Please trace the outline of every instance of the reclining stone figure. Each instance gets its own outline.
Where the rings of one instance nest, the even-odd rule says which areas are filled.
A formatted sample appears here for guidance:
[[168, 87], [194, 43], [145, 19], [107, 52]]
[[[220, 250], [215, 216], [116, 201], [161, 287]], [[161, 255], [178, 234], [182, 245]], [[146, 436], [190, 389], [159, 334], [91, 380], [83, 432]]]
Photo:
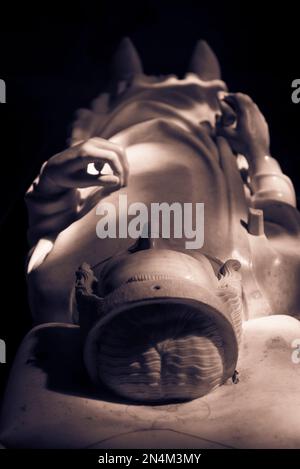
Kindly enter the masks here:
[[[300, 267], [299, 240], [300, 219], [293, 184], [270, 154], [270, 143], [268, 126], [261, 112], [251, 98], [241, 93], [230, 93], [221, 78], [218, 60], [204, 40], [198, 43], [185, 76], [181, 80], [173, 75], [161, 77], [145, 75], [137, 51], [128, 39], [124, 39], [115, 55], [110, 90], [97, 98], [89, 109], [81, 110], [74, 124], [70, 146], [46, 162], [26, 195], [29, 217], [29, 238], [31, 249], [28, 261], [28, 283], [30, 304], [35, 323], [40, 325], [27, 340], [39, 335], [47, 323], [74, 323], [80, 326], [84, 363], [95, 390], [105, 387], [130, 402], [159, 403], [190, 400], [207, 395], [231, 378], [236, 381], [239, 352], [243, 346], [243, 329], [249, 322], [277, 316], [286, 324], [298, 318], [300, 301]], [[96, 234], [96, 207], [109, 201], [119, 210], [118, 197], [126, 193], [129, 203], [143, 203], [149, 207], [151, 203], [205, 203], [204, 243], [201, 249], [186, 249], [184, 238], [153, 236], [149, 225], [147, 234], [134, 241], [128, 238], [98, 238]]]

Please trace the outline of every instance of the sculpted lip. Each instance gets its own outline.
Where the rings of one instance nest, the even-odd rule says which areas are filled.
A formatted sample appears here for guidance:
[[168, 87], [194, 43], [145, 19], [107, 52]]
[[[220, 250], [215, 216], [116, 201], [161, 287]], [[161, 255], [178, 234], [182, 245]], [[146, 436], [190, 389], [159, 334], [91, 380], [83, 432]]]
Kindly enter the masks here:
[[174, 278], [174, 276], [161, 274], [157, 273], [150, 274], [138, 273], [129, 278], [126, 282], [127, 283], [129, 283], [137, 281], [158, 280], [163, 279], [170, 279]]

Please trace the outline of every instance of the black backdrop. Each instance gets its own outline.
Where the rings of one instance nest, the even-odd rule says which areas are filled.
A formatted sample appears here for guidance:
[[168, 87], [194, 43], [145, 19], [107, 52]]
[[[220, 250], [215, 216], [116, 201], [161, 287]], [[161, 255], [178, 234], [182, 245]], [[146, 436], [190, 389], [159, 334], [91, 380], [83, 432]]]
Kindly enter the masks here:
[[77, 5], [46, 8], [45, 4], [36, 7], [11, 5], [9, 10], [1, 3], [0, 36], [0, 77], [7, 83], [7, 104], [0, 105], [1, 165], [0, 187], [1, 221], [1, 289], [0, 338], [6, 339], [8, 365], [0, 365], [0, 390], [5, 381], [18, 344], [30, 325], [30, 315], [27, 303], [25, 278], [23, 265], [27, 249], [26, 238], [27, 219], [23, 199], [24, 193], [36, 174], [42, 162], [56, 152], [64, 148], [74, 110], [86, 105], [100, 92], [108, 78], [109, 59], [120, 39], [125, 35], [130, 36], [143, 58], [145, 72], [151, 74], [184, 73], [190, 54], [197, 39], [204, 38], [211, 44], [220, 59], [224, 78], [232, 91], [242, 91], [250, 94], [263, 111], [270, 125], [273, 155], [278, 158], [285, 172], [290, 175], [300, 196], [300, 176], [298, 171], [300, 106], [291, 102], [291, 81], [300, 77], [300, 60], [298, 56], [298, 32], [300, 17], [293, 4], [288, 2], [247, 2], [177, 1], [106, 2], [99, 0], [97, 6], [87, 1]]

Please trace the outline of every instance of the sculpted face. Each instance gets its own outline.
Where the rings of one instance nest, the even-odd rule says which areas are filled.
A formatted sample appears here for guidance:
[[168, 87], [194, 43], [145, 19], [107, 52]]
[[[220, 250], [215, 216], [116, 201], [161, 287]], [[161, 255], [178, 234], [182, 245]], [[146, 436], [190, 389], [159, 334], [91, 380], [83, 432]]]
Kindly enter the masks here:
[[86, 339], [84, 355], [88, 373], [96, 385], [103, 383], [116, 393], [128, 399], [146, 402], [161, 402], [191, 399], [204, 395], [223, 383], [234, 374], [237, 358], [242, 316], [241, 285], [238, 262], [231, 260], [224, 264], [217, 273], [205, 255], [198, 253], [196, 258], [184, 252], [168, 249], [165, 242], [141, 239], [127, 251], [115, 256], [106, 263], [97, 280], [89, 266], [85, 265], [77, 273], [76, 291], [80, 325], [85, 331]]

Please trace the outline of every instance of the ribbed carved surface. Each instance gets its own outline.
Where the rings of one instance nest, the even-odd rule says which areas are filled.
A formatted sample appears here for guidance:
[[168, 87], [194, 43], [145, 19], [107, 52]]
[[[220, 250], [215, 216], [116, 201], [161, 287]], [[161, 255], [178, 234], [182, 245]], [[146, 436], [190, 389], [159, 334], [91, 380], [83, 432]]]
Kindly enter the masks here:
[[221, 335], [212, 320], [206, 315], [181, 305], [148, 305], [127, 312], [110, 322], [99, 339], [97, 361], [99, 377], [108, 386], [122, 396], [142, 401], [162, 401], [188, 399], [199, 397], [207, 393], [222, 383], [223, 365], [223, 347]]

